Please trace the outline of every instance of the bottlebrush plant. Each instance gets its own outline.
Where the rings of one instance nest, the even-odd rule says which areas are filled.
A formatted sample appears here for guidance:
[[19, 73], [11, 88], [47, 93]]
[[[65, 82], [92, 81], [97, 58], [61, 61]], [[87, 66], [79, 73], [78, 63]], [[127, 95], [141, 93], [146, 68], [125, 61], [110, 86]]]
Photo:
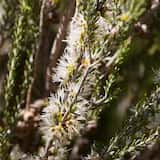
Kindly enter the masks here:
[[[132, 0], [128, 1], [124, 0], [80, 0], [72, 1], [75, 7], [66, 6], [70, 1], [44, 0], [40, 1], [41, 11], [39, 18], [39, 32], [38, 25], [33, 13], [36, 8], [32, 1], [24, 0], [16, 5], [20, 7], [19, 16], [15, 21], [16, 28], [13, 28], [14, 35], [10, 56], [8, 76], [6, 78], [5, 100], [2, 124], [8, 124], [7, 128], [0, 124], [0, 145], [2, 149], [0, 152], [0, 157], [7, 159], [60, 160], [126, 160], [130, 159], [135, 160], [141, 160], [145, 157], [152, 160], [153, 153], [155, 158], [159, 159], [159, 152], [154, 153], [159, 143], [159, 105], [159, 83], [160, 51], [159, 45], [160, 39], [160, 2], [157, 0]], [[34, 148], [25, 153], [21, 144], [22, 139], [29, 138], [21, 134], [21, 141], [16, 137], [17, 125], [21, 123], [21, 131], [29, 130], [30, 135], [36, 145], [26, 145], [24, 146]], [[42, 71], [38, 70], [42, 57], [37, 55], [46, 48], [46, 55], [50, 61], [47, 67]], [[35, 68], [31, 65], [32, 63], [27, 56], [24, 64], [20, 57], [24, 53], [31, 53], [27, 55], [32, 57], [35, 64]], [[20, 76], [19, 69], [15, 70], [18, 64], [30, 66], [29, 68], [25, 68]], [[39, 75], [39, 84], [36, 86], [34, 82], [34, 75]], [[41, 87], [46, 89], [47, 93], [50, 92], [49, 96], [45, 93], [41, 93], [42, 89], [37, 86], [46, 85]], [[65, 16], [68, 20], [65, 29], [63, 25]], [[52, 34], [54, 38], [53, 47], [50, 47], [52, 41], [50, 38]], [[44, 102], [41, 109], [38, 96]], [[38, 93], [36, 97], [32, 92], [33, 87]], [[37, 46], [34, 56], [32, 45]], [[74, 15], [68, 18], [72, 8]], [[51, 77], [52, 81], [50, 85], [47, 77]], [[54, 55], [58, 60], [54, 60], [55, 65], [52, 62]], [[34, 103], [26, 98], [35, 99]], [[19, 81], [18, 76], [22, 77], [23, 81]], [[16, 86], [20, 86], [24, 87], [26, 83], [25, 88], [18, 87], [18, 92]], [[48, 75], [48, 70], [54, 70]], [[27, 104], [25, 109], [21, 104]], [[67, 36], [64, 35], [67, 27]], [[57, 31], [57, 37], [53, 34]], [[32, 136], [33, 130], [36, 136]], [[65, 38], [61, 40], [62, 34]], [[18, 53], [18, 58], [14, 53]], [[46, 80], [45, 84], [41, 81]], [[12, 108], [15, 112], [10, 111]], [[56, 29], [59, 25], [59, 30]], [[31, 91], [29, 87], [31, 84]]]

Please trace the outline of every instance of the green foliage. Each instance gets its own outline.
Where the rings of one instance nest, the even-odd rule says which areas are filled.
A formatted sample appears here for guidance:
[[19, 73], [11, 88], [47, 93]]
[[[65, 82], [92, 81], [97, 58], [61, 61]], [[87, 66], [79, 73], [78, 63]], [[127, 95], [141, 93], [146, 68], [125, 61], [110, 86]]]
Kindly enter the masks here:
[[0, 33], [2, 34], [3, 38], [9, 38], [13, 37], [11, 36], [13, 33], [13, 26], [15, 21], [16, 15], [17, 14], [19, 13], [19, 9], [18, 7], [19, 1], [17, 0], [1, 0], [0, 2], [2, 9], [2, 19], [0, 23]]
[[16, 113], [18, 108], [17, 107], [24, 103], [24, 98], [26, 94], [30, 80], [31, 66], [33, 57], [33, 53], [35, 48], [35, 42], [37, 34], [36, 35], [37, 29], [36, 24], [33, 18], [33, 13], [31, 3], [30, 1], [24, 1], [24, 0], [20, 2], [20, 12], [16, 19], [16, 23], [14, 27], [14, 29], [12, 51], [10, 54], [10, 60], [8, 68], [9, 71], [7, 79], [7, 82], [5, 94], [6, 107], [12, 116]]
[[[14, 20], [13, 32], [12, 39], [13, 40], [11, 53], [9, 55], [8, 75], [7, 77], [5, 91], [5, 106], [3, 112], [3, 120], [5, 125], [4, 130], [4, 132], [2, 129], [2, 135], [7, 138], [1, 139], [0, 138], [2, 147], [1, 148], [0, 155], [2, 155], [3, 151], [7, 156], [8, 148], [9, 150], [8, 143], [10, 143], [7, 139], [12, 136], [14, 136], [12, 132], [15, 126], [16, 118], [19, 111], [18, 110], [22, 104], [23, 106], [25, 102], [26, 93], [29, 86], [32, 68], [33, 55], [35, 51], [35, 44], [37, 36], [37, 20], [35, 20], [35, 16], [37, 18], [34, 11], [36, 3], [36, 0], [34, 4], [32, 1], [28, 0], [20, 0], [17, 5], [15, 6], [19, 8], [19, 11], [16, 16]], [[2, 159], [5, 159], [6, 157], [2, 157]]]
[[117, 159], [115, 160], [121, 159], [127, 157], [131, 159], [131, 158], [135, 157], [138, 152], [138, 151], [142, 151], [147, 145], [151, 145], [155, 143], [159, 138], [159, 123], [158, 118], [160, 113], [159, 102], [159, 89], [156, 90], [156, 91], [152, 93], [150, 97], [136, 105], [136, 106], [131, 108], [121, 130], [116, 136], [111, 139], [109, 147], [106, 150], [105, 154], [108, 154], [106, 159]]

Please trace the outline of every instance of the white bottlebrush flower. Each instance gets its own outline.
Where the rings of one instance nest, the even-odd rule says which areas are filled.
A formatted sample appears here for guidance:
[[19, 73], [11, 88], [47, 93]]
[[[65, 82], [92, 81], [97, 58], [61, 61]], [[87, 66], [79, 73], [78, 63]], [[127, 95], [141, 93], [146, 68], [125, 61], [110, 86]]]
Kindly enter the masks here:
[[43, 133], [44, 131], [44, 138], [48, 140], [49, 139], [53, 136], [52, 130], [54, 126], [58, 125], [59, 120], [62, 116], [62, 115], [65, 110], [66, 109], [62, 107], [64, 107], [65, 93], [64, 89], [62, 88], [63, 89], [59, 89], [56, 94], [51, 96], [49, 99], [49, 105], [45, 108], [44, 108], [42, 116], [41, 114], [42, 121], [42, 125], [41, 129]]
[[81, 48], [82, 43], [81, 42], [82, 35], [83, 37], [86, 32], [87, 28], [87, 24], [82, 14], [78, 13], [78, 11], [77, 9], [74, 17], [73, 17], [70, 27], [70, 34], [68, 36], [67, 40], [68, 48], [69, 46], [71, 50], [73, 46], [74, 47], [76, 48], [79, 47]]
[[[48, 141], [53, 138], [52, 148], [52, 152], [58, 154], [60, 148], [64, 147], [70, 143], [74, 136], [79, 135], [81, 127], [82, 128], [83, 127], [86, 120], [87, 108], [82, 105], [87, 105], [87, 102], [81, 98], [76, 98], [78, 99], [74, 102], [75, 98], [80, 91], [80, 83], [72, 83], [68, 84], [68, 87], [59, 88], [56, 94], [51, 96], [49, 99], [49, 105], [44, 109], [43, 114], [41, 117], [43, 122], [41, 126], [42, 126], [41, 129], [44, 134], [44, 137], [46, 141]], [[64, 119], [65, 114], [69, 111], [66, 118]]]
[[63, 56], [60, 59], [57, 68], [55, 69], [55, 73], [53, 76], [53, 81], [56, 82], [62, 82], [60, 83], [65, 84], [68, 82], [69, 78], [73, 76], [74, 71], [76, 70], [78, 61], [82, 53], [81, 51], [82, 49], [82, 44], [81, 42], [84, 37], [86, 30], [86, 23], [82, 15], [77, 12], [76, 11], [75, 16], [74, 16], [70, 25], [70, 29], [68, 37], [66, 41], [67, 43], [67, 47], [65, 48]]
[[74, 55], [74, 53], [72, 57], [71, 54], [72, 53], [70, 53], [66, 50], [64, 51], [66, 51], [64, 55], [63, 55], [59, 61], [59, 63], [56, 69], [55, 70], [55, 75], [53, 77], [53, 81], [58, 82], [56, 81], [66, 83], [73, 74], [76, 68], [77, 64], [78, 55]]

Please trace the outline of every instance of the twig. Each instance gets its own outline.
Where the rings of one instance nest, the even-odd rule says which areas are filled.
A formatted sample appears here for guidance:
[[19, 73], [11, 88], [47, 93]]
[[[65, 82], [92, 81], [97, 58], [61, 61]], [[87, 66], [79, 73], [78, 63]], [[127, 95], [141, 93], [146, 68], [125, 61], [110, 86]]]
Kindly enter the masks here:
[[[30, 104], [34, 100], [41, 98], [45, 98], [43, 97], [47, 95], [46, 80], [47, 82], [47, 69], [49, 62], [50, 51], [52, 42], [54, 38], [53, 36], [51, 27], [55, 22], [48, 17], [48, 15], [52, 10], [52, 6], [46, 6], [47, 0], [43, 0], [42, 3], [40, 14], [39, 34], [39, 42], [36, 55], [35, 56], [33, 74], [33, 78], [32, 82], [28, 91], [26, 103], [26, 108], [28, 108]], [[46, 7], [51, 7], [51, 9], [50, 9]]]
[[85, 71], [81, 81], [79, 85], [79, 87], [77, 92], [73, 100], [68, 109], [68, 111], [66, 111], [64, 115], [62, 121], [62, 125], [64, 123], [67, 118], [68, 114], [71, 112], [73, 105], [74, 105], [79, 94], [86, 79], [88, 74], [91, 67], [92, 66], [88, 66]]

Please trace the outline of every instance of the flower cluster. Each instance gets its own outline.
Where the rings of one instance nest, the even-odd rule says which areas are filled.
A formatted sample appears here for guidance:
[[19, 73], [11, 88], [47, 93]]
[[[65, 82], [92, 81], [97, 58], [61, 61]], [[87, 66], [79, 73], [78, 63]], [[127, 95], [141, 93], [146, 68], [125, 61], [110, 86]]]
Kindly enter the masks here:
[[44, 109], [42, 117], [43, 122], [42, 126], [42, 130], [47, 143], [51, 140], [53, 141], [49, 147], [49, 150], [55, 158], [62, 159], [64, 158], [67, 151], [67, 146], [74, 137], [74, 136], [79, 135], [81, 129], [86, 120], [87, 114], [87, 106], [87, 101], [82, 97], [78, 95], [82, 92], [82, 87], [88, 73], [88, 67], [90, 64], [89, 57], [84, 54], [86, 52], [81, 44], [85, 37], [84, 37], [86, 30], [86, 23], [84, 19], [83, 20], [83, 15], [79, 14], [76, 10], [75, 16], [74, 16], [70, 25], [70, 32], [66, 42], [67, 42], [67, 46], [62, 57], [60, 59], [57, 67], [53, 76], [53, 81], [60, 82], [60, 86], [55, 95], [51, 95], [49, 99], [49, 105]]
[[[69, 34], [66, 41], [67, 45], [61, 58], [57, 66], [54, 70], [53, 81], [60, 83], [59, 87], [54, 95], [49, 98], [49, 104], [43, 111], [41, 129], [44, 135], [46, 142], [46, 147], [44, 157], [50, 153], [56, 159], [65, 159], [70, 151], [70, 146], [73, 139], [80, 135], [81, 130], [89, 120], [97, 119], [99, 111], [101, 110], [99, 106], [105, 104], [110, 87], [112, 84], [113, 79], [108, 77], [110, 69], [114, 70], [112, 66], [122, 63], [124, 56], [124, 51], [126, 54], [128, 48], [127, 48], [130, 43], [130, 38], [126, 39], [131, 25], [143, 11], [143, 9], [137, 12], [143, 5], [144, 1], [142, 0], [140, 4], [136, 5], [135, 0], [132, 0], [131, 5], [126, 2], [124, 6], [122, 1], [111, 1], [108, 3], [105, 1], [102, 2], [104, 8], [107, 8], [103, 14], [98, 14], [101, 12], [100, 8], [96, 8], [94, 1], [84, 2], [86, 1], [78, 0], [76, 11], [70, 25]], [[87, 156], [86, 159], [97, 158], [101, 157], [97, 154], [93, 152]], [[98, 106], [93, 112], [93, 105], [97, 106]], [[105, 85], [106, 79], [109, 81]], [[102, 103], [94, 103], [96, 102], [100, 102]], [[122, 35], [125, 33], [126, 36]]]

